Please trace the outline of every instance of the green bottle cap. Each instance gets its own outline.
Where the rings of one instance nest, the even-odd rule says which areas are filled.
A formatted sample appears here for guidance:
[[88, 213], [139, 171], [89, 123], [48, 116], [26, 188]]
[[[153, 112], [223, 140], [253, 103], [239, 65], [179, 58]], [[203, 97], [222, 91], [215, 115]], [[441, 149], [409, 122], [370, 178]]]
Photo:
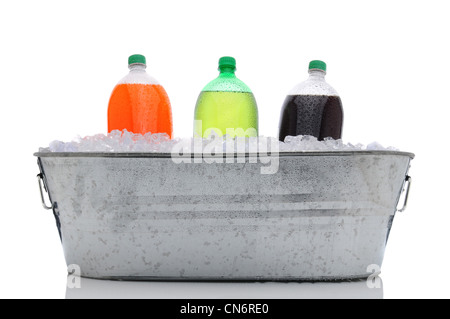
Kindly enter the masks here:
[[226, 56], [219, 58], [219, 66], [218, 68], [220, 71], [226, 68], [230, 68], [234, 70], [232, 71], [236, 70], [236, 62], [235, 58], [227, 56]]
[[129, 56], [128, 60], [128, 64], [129, 66], [133, 64], [141, 64], [146, 65], [146, 60], [145, 56], [139, 54], [135, 54], [130, 56]]
[[326, 72], [326, 63], [322, 61], [318, 60], [314, 60], [309, 63], [309, 70], [314, 69], [318, 69], [322, 70]]

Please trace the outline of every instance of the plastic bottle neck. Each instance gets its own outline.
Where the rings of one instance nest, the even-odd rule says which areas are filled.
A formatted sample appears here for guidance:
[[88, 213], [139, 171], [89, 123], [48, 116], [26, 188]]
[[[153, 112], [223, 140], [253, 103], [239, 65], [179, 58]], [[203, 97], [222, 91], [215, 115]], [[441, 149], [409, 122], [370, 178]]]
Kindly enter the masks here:
[[230, 67], [231, 68], [226, 67], [222, 67], [219, 71], [220, 71], [220, 75], [218, 76], [225, 76], [230, 77], [235, 76], [235, 69]]
[[130, 72], [135, 71], [145, 71], [146, 69], [146, 65], [142, 64], [141, 64], [135, 63], [137, 64], [132, 64], [128, 66], [128, 67], [130, 71]]
[[326, 72], [322, 70], [318, 69], [311, 69], [308, 71], [309, 75], [309, 80], [321, 81], [325, 81], [325, 78]]

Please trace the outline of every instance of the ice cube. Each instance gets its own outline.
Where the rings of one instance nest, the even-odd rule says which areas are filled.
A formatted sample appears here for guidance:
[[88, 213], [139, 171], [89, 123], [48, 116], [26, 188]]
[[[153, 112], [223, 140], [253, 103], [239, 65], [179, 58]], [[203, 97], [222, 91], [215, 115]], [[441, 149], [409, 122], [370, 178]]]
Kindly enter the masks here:
[[375, 141], [376, 142], [373, 142], [369, 144], [368, 144], [366, 149], [369, 150], [384, 150], [385, 148], [379, 143]]

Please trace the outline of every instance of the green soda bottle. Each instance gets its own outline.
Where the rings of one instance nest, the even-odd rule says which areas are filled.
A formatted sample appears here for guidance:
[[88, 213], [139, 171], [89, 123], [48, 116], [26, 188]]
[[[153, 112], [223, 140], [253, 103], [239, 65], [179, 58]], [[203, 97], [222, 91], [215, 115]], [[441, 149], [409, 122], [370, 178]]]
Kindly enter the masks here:
[[236, 60], [232, 57], [220, 57], [218, 70], [219, 68], [220, 73], [218, 77], [210, 82], [204, 87], [199, 96], [196, 105], [194, 119], [194, 137], [201, 137], [206, 138], [213, 134], [217, 136], [221, 136], [227, 134], [231, 137], [254, 137], [258, 136], [258, 111], [256, 101], [251, 90], [247, 85], [237, 78], [235, 74], [236, 68]]

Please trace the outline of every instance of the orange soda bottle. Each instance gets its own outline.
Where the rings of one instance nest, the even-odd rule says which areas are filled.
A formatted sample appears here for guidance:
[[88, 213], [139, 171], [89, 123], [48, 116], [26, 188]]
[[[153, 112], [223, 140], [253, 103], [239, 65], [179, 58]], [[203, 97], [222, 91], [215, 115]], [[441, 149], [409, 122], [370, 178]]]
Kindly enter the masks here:
[[126, 129], [130, 132], [144, 134], [149, 132], [154, 133], [167, 133], [172, 138], [173, 129], [171, 105], [167, 94], [165, 90], [158, 82], [146, 72], [146, 61], [145, 56], [136, 54], [129, 57], [128, 64], [130, 71], [115, 87], [110, 98], [108, 108], [108, 132]]

